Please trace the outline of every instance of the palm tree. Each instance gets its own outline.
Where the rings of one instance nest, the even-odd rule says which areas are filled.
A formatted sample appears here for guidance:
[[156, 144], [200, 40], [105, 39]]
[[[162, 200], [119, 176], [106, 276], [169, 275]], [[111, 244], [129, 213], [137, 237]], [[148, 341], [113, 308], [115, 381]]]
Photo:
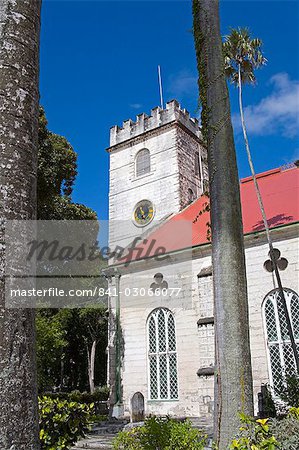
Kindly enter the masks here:
[[231, 439], [239, 430], [239, 412], [253, 415], [253, 405], [251, 359], [249, 339], [249, 331], [247, 289], [244, 252], [244, 243], [240, 199], [239, 182], [227, 84], [225, 75], [219, 19], [219, 0], [193, 0], [193, 28], [199, 76], [199, 87], [201, 102], [203, 107], [202, 118], [203, 132], [207, 141], [210, 190], [214, 300], [216, 362], [215, 385], [215, 438], [220, 450], [227, 449]]
[[263, 55], [261, 50], [262, 42], [259, 38], [252, 39], [248, 28], [231, 29], [231, 34], [226, 36], [223, 44], [223, 48], [225, 65], [225, 73], [227, 77], [234, 85], [238, 86], [239, 92], [239, 104], [241, 120], [247, 155], [256, 190], [264, 224], [268, 239], [270, 242], [270, 236], [268, 224], [261, 196], [252, 161], [244, 115], [242, 97], [242, 83], [248, 83], [252, 84], [256, 82], [254, 70], [266, 64], [267, 60]]
[[273, 265], [282, 302], [291, 343], [298, 374], [299, 372], [299, 358], [294, 336], [288, 311], [280, 276], [276, 261], [276, 257], [272, 242], [269, 226], [261, 194], [255, 172], [249, 144], [244, 116], [242, 96], [242, 85], [246, 83], [253, 84], [257, 81], [254, 73], [255, 69], [265, 65], [267, 61], [262, 52], [262, 41], [258, 38], [252, 39], [248, 28], [240, 28], [236, 29], [232, 29], [230, 35], [226, 35], [223, 47], [225, 66], [225, 73], [227, 77], [232, 83], [238, 87], [239, 93], [239, 106], [243, 133], [246, 151], [251, 172], [261, 213], [266, 233], [269, 248], [269, 252]]
[[0, 133], [1, 137], [0, 156], [0, 324], [0, 450], [39, 450], [37, 402], [37, 388], [35, 370], [35, 350], [34, 315], [31, 309], [10, 309], [5, 306], [5, 289], [6, 283], [4, 271], [6, 257], [5, 253], [4, 228], [8, 220], [34, 219], [36, 210], [36, 173], [38, 126], [38, 110], [39, 92], [38, 88], [39, 56], [40, 0], [1, 0], [0, 13]]

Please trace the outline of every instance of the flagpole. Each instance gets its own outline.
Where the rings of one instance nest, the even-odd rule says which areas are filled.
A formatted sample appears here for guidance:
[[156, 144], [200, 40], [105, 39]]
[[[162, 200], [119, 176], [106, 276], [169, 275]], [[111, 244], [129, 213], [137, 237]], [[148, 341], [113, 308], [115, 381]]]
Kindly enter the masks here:
[[161, 108], [164, 109], [163, 93], [162, 86], [161, 69], [160, 65], [158, 65], [158, 72], [159, 86], [160, 96], [160, 100]]

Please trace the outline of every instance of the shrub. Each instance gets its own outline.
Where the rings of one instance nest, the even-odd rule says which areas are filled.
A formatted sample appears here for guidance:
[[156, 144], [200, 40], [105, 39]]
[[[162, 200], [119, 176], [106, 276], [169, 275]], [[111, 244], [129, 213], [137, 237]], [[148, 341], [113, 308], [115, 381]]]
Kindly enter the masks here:
[[271, 428], [274, 435], [279, 442], [281, 442], [281, 450], [298, 450], [299, 436], [299, 408], [291, 408], [289, 412], [288, 416], [280, 420], [276, 419], [271, 424]]
[[143, 448], [140, 442], [140, 432], [139, 428], [136, 427], [128, 430], [119, 432], [113, 442], [113, 449], [118, 450], [142, 450]]
[[171, 426], [170, 440], [168, 448], [172, 450], [199, 450], [203, 449], [206, 443], [206, 436], [203, 435], [202, 432], [195, 428], [192, 428], [192, 425], [190, 421], [185, 421], [181, 423], [175, 422]]
[[269, 425], [269, 419], [260, 419], [256, 420], [243, 414], [240, 414], [242, 425], [240, 428], [240, 432], [238, 437], [234, 439], [230, 447], [231, 450], [273, 450], [281, 448], [280, 444], [275, 438]]
[[299, 421], [299, 407], [292, 407], [291, 409], [290, 407], [289, 414], [295, 418]]
[[290, 374], [292, 375], [287, 375], [278, 382], [278, 385], [275, 390], [281, 400], [285, 402], [288, 406], [295, 407], [299, 408], [299, 375], [295, 374]]
[[46, 396], [39, 398], [39, 412], [40, 434], [41, 450], [66, 450], [72, 446], [79, 438], [84, 436], [86, 432], [90, 429], [90, 425], [93, 420], [94, 408], [94, 404], [82, 404], [75, 402], [69, 402], [66, 400], [53, 399]]
[[174, 422], [168, 418], [158, 417], [152, 417], [148, 418], [145, 422], [144, 427], [139, 427], [139, 438], [143, 449], [147, 450], [158, 449], [165, 449], [170, 439], [171, 428]]
[[[105, 419], [107, 418], [108, 414], [108, 408], [107, 401], [109, 393], [109, 388], [106, 386], [96, 389], [94, 393], [85, 392], [81, 393], [80, 391], [73, 391], [69, 393], [67, 392], [55, 392], [45, 393], [46, 396], [53, 399], [64, 400], [71, 402], [75, 402], [80, 403], [89, 404], [93, 403], [95, 407], [95, 411], [98, 416], [106, 416]], [[100, 421], [100, 419], [96, 419], [94, 420]]]
[[166, 418], [149, 417], [145, 422], [143, 426], [120, 432], [114, 441], [113, 445], [115, 450], [201, 450], [204, 448], [206, 441], [206, 437], [198, 430], [192, 427], [192, 425], [190, 421], [179, 422]]
[[97, 388], [94, 393], [86, 392], [81, 392], [76, 390], [71, 392], [48, 392], [44, 395], [53, 399], [57, 399], [77, 402], [80, 403], [89, 403], [87, 404], [94, 403], [100, 401], [107, 401], [109, 394], [109, 388], [106, 386], [102, 386], [104, 387]]
[[273, 450], [277, 449], [284, 450], [298, 450], [299, 436], [299, 408], [291, 408], [287, 417], [280, 419], [260, 419], [256, 420], [241, 414], [241, 420], [242, 424], [239, 435], [236, 439], [234, 439], [230, 447], [231, 450]]

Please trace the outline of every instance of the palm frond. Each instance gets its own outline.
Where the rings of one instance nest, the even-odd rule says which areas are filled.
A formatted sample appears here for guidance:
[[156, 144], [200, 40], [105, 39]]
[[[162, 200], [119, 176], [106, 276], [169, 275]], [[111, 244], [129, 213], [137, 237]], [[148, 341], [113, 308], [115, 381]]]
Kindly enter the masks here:
[[236, 72], [238, 75], [238, 68], [240, 65], [241, 73], [241, 79], [243, 83], [255, 83], [256, 79], [254, 73], [255, 69], [266, 64], [267, 60], [263, 55], [261, 48], [262, 46], [262, 40], [258, 38], [251, 38], [250, 31], [247, 27], [242, 28], [240, 27], [236, 29], [232, 28], [229, 35], [224, 37], [223, 47], [223, 51], [225, 63], [225, 72], [227, 77], [231, 82], [236, 83]]

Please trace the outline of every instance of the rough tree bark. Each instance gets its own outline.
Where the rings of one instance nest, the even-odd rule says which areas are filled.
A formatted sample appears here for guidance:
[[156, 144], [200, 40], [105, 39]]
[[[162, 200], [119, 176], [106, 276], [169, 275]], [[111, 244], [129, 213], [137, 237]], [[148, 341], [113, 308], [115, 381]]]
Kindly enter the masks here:
[[36, 205], [36, 170], [38, 126], [38, 109], [39, 93], [38, 88], [40, 9], [40, 0], [0, 0], [0, 7], [0, 446], [1, 450], [39, 450], [37, 404], [37, 394], [35, 368], [34, 327], [34, 313], [29, 309], [5, 309], [5, 282], [4, 278], [5, 256], [4, 229], [6, 219], [35, 219]]
[[194, 35], [199, 74], [199, 86], [204, 109], [203, 113], [208, 149], [208, 162], [210, 178], [211, 221], [212, 237], [212, 250], [215, 315], [216, 372], [215, 381], [215, 438], [220, 450], [228, 448], [230, 440], [239, 430], [239, 412], [253, 414], [253, 405], [251, 359], [249, 337], [248, 308], [243, 233], [240, 200], [239, 183], [227, 85], [225, 77], [219, 19], [219, 0], [193, 0]]
[[97, 341], [93, 339], [92, 345], [90, 351], [88, 346], [87, 344], [88, 364], [88, 374], [89, 380], [90, 392], [93, 393], [95, 392], [95, 385], [94, 381], [95, 375], [95, 361], [96, 349]]

